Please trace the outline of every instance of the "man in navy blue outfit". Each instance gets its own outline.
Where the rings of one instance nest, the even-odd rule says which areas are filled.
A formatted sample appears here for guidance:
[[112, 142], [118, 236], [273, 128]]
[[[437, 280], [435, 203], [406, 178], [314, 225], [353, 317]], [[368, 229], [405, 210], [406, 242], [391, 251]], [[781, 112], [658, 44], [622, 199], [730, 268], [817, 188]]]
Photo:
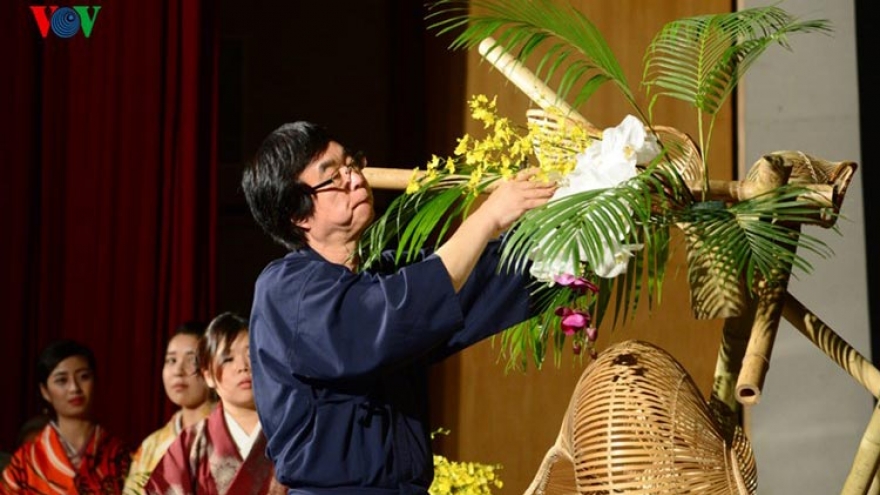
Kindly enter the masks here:
[[266, 138], [243, 176], [242, 186], [255, 219], [270, 236], [290, 250], [288, 255], [269, 264], [257, 279], [250, 321], [250, 351], [257, 408], [277, 477], [294, 494], [426, 494], [433, 477], [428, 418], [427, 372], [429, 365], [532, 316], [528, 276], [498, 269], [500, 242], [495, 238], [528, 210], [548, 202], [556, 185], [529, 180], [534, 172], [525, 172], [499, 185], [442, 246], [403, 267], [393, 266], [390, 255], [368, 271], [358, 271], [357, 241], [374, 216], [372, 192], [361, 171], [366, 161], [351, 154], [321, 127], [305, 121], [282, 125]]

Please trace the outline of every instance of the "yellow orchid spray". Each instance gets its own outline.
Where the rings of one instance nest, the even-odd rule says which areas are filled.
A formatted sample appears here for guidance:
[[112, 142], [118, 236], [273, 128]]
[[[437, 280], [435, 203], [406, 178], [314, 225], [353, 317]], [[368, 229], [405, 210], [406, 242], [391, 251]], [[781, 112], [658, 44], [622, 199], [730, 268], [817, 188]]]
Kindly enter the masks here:
[[[433, 458], [434, 470], [434, 479], [432, 484], [429, 488], [429, 495], [491, 495], [493, 488], [502, 488], [504, 484], [496, 472], [503, 467], [499, 464], [490, 464], [471, 462], [452, 461], [444, 456], [435, 454]], [[450, 431], [442, 428], [431, 433], [432, 438], [439, 434], [449, 435]]]

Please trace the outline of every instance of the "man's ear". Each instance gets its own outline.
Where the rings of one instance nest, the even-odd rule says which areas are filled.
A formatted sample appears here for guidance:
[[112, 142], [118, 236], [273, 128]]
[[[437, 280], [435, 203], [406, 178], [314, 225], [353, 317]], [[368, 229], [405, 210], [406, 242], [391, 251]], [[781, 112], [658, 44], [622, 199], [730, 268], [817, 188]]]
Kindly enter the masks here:
[[289, 221], [294, 225], [306, 231], [310, 230], [310, 217], [309, 217], [302, 219], [298, 220], [294, 220], [292, 217]]

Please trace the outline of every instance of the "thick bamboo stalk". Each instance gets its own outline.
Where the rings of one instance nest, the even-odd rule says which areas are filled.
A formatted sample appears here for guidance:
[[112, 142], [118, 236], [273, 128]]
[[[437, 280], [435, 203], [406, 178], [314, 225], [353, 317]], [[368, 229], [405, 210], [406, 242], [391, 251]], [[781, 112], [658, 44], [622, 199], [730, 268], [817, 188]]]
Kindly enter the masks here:
[[[780, 272], [772, 274], [770, 279], [762, 278], [758, 281], [754, 292], [755, 308], [752, 327], [742, 364], [736, 387], [737, 400], [743, 405], [753, 405], [758, 403], [760, 399], [764, 381], [768, 370], [773, 346], [788, 293], [787, 289], [791, 271], [790, 265]], [[796, 230], [800, 232], [800, 225], [796, 225]], [[796, 244], [788, 248], [793, 249], [797, 248]]]
[[866, 495], [871, 487], [880, 461], [880, 405], [874, 411], [861, 441], [852, 466], [841, 492], [842, 495]]
[[724, 404], [732, 414], [739, 414], [742, 408], [738, 401], [735, 388], [745, 354], [755, 313], [756, 303], [754, 299], [748, 298], [743, 314], [739, 316], [726, 318], [724, 323], [714, 377], [712, 395]]
[[862, 385], [876, 398], [880, 398], [880, 371], [873, 364], [809, 310], [791, 294], [787, 294], [782, 316], [824, 353]]
[[479, 44], [478, 50], [481, 56], [490, 63], [512, 82], [536, 104], [544, 110], [556, 109], [564, 116], [590, 128], [594, 127], [590, 122], [561, 98], [538, 77], [515, 58], [507, 53], [493, 38], [488, 37]]
[[424, 175], [424, 171], [414, 171], [410, 169], [384, 168], [378, 167], [368, 167], [363, 169], [364, 176], [372, 188], [376, 189], [405, 190], [413, 176], [414, 173], [419, 176]]
[[[759, 195], [757, 191], [746, 188], [743, 181], [713, 180], [709, 180], [709, 188], [706, 200], [718, 200], [728, 202], [738, 202], [753, 198]], [[809, 191], [802, 197], [815, 202], [818, 208], [829, 208], [833, 206], [835, 191], [835, 186], [826, 184], [810, 184], [803, 187]], [[701, 185], [691, 188], [692, 195], [697, 198], [701, 197], [702, 189]]]
[[778, 274], [778, 278], [771, 283], [767, 280], [760, 280], [756, 292], [756, 310], [749, 340], [743, 360], [741, 370], [736, 387], [737, 400], [741, 403], [747, 405], [757, 404], [760, 398], [779, 324], [788, 284], [788, 272]]
[[[362, 171], [373, 189], [394, 190], [405, 190], [414, 174], [418, 177], [424, 176], [425, 170], [372, 167], [367, 167]], [[748, 199], [755, 196], [744, 194], [744, 189], [741, 181], [709, 180], [710, 190], [707, 199], [729, 202], [736, 202]], [[833, 207], [835, 190], [833, 185], [818, 184], [805, 186], [810, 191], [809, 196], [815, 203], [817, 208]], [[701, 188], [691, 188], [692, 193], [695, 198], [701, 197]]]
[[880, 479], [878, 479], [878, 473], [875, 471], [874, 477], [869, 489], [867, 492], [867, 495], [880, 495]]

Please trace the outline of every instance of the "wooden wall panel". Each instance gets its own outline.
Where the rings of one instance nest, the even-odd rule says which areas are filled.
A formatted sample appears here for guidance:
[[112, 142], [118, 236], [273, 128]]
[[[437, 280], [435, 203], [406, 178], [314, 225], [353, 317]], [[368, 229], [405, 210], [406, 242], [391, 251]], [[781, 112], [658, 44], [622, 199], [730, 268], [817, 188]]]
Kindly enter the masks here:
[[[501, 475], [506, 485], [499, 494], [521, 494], [533, 477], [545, 452], [554, 442], [573, 388], [585, 365], [578, 364], [567, 349], [562, 366], [557, 369], [551, 362], [542, 370], [505, 373], [497, 345], [487, 341], [470, 349], [440, 366], [435, 374], [435, 424], [452, 430], [451, 437], [438, 440], [439, 450], [453, 458], [503, 464]], [[673, 354], [692, 375], [705, 395], [710, 390], [722, 320], [700, 321], [693, 319], [690, 311], [683, 243], [677, 235], [673, 262], [669, 267], [660, 305], [650, 309], [644, 303], [634, 320], [612, 331], [607, 325], [600, 329], [600, 349], [615, 341], [635, 338], [653, 342]], [[601, 30], [619, 59], [634, 91], [639, 95], [644, 49], [661, 26], [672, 19], [690, 15], [730, 11], [731, 0], [671, 0], [647, 2], [643, 0], [572, 0], [571, 4], [586, 14]], [[498, 106], [501, 113], [525, 123], [525, 110], [531, 106], [529, 99], [474, 52], [469, 53], [466, 94], [498, 95]], [[713, 179], [731, 179], [734, 168], [734, 128], [731, 107], [729, 103], [717, 122], [711, 149], [710, 169]], [[600, 127], [616, 126], [631, 110], [611, 86], [606, 84], [580, 112]], [[655, 123], [676, 127], [696, 137], [695, 112], [679, 102], [664, 102], [655, 108]], [[480, 132], [471, 122], [464, 123], [467, 132]]]

